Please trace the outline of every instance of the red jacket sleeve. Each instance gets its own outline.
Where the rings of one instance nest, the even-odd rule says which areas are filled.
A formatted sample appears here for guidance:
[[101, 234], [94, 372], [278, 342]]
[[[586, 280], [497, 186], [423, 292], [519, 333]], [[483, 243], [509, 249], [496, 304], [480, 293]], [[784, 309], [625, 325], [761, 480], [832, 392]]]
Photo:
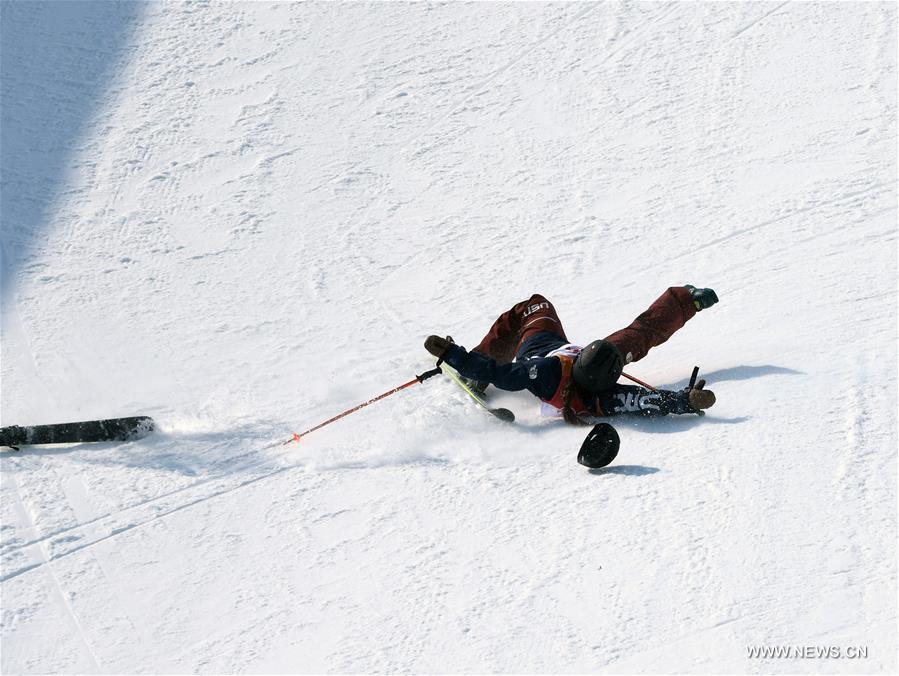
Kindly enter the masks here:
[[684, 287], [671, 287], [652, 303], [649, 308], [637, 317], [629, 326], [610, 335], [604, 339], [615, 345], [620, 351], [625, 363], [641, 360], [650, 349], [663, 343], [695, 315], [696, 311], [689, 290]]

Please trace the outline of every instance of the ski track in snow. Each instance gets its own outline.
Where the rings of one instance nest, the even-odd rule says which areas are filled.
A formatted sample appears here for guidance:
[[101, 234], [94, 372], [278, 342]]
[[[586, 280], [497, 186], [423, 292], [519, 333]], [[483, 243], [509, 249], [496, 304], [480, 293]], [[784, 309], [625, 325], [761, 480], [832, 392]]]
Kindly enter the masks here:
[[[30, 449], [0, 456], [1, 669], [4, 673], [471, 672], [896, 673], [896, 6], [884, 3], [655, 3], [479, 4], [222, 3], [82, 6], [57, 15], [38, 2], [3, 4], [2, 424], [150, 414], [162, 430], [139, 442]], [[623, 449], [613, 466], [589, 473], [574, 462], [584, 432], [540, 419], [532, 398], [496, 392], [491, 403], [517, 413], [512, 427], [481, 414], [454, 385], [435, 377], [286, 447], [280, 441], [431, 367], [420, 345], [429, 333], [449, 334], [471, 348], [499, 312], [537, 291], [554, 300], [572, 340], [587, 341], [625, 325], [668, 285], [712, 285], [722, 300], [628, 371], [665, 387], [682, 387], [696, 362], [720, 399], [704, 419], [617, 420]], [[868, 646], [865, 660], [748, 659], [754, 645]]]

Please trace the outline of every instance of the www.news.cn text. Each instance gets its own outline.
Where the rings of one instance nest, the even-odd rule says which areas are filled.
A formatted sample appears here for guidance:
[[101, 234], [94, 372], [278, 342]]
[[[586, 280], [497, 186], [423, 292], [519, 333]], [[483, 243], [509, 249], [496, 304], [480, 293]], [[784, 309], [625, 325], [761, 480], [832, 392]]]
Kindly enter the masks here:
[[821, 660], [850, 659], [868, 659], [868, 646], [849, 646], [843, 647], [837, 646], [801, 645], [758, 645], [746, 647], [749, 659], [817, 659]]

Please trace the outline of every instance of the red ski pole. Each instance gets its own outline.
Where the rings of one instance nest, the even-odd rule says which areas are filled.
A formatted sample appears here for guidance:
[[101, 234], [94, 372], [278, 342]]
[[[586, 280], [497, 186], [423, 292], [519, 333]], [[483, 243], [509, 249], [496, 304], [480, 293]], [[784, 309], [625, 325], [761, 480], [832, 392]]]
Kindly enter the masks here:
[[294, 433], [290, 439], [282, 443], [283, 446], [294, 442], [299, 442], [301, 438], [321, 428], [342, 418], [367, 406], [415, 384], [425, 382], [423, 381], [442, 372], [440, 368], [441, 359], [435, 368], [420, 375], [418, 375], [412, 380], [364, 402], [329, 419], [309, 429], [302, 433]]
[[[649, 389], [654, 392], [658, 392], [657, 388], [623, 372], [622, 375], [632, 381]], [[692, 389], [696, 381], [699, 369], [699, 367], [695, 365], [687, 389]]]
[[658, 392], [657, 388], [653, 387], [653, 386], [623, 372], [621, 375], [630, 380], [654, 392]]

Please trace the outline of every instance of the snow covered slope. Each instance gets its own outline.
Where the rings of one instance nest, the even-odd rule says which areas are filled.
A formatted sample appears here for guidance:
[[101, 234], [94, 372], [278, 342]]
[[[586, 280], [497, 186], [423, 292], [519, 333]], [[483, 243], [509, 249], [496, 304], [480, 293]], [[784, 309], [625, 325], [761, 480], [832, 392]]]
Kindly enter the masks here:
[[[186, 3], [2, 3], [2, 425], [153, 414], [162, 433], [135, 443], [67, 446], [2, 453], [2, 672], [639, 672], [890, 673], [896, 671], [897, 278], [896, 255], [896, 5], [892, 3]], [[592, 474], [574, 462], [584, 431], [539, 418], [534, 399], [509, 392], [494, 399], [519, 414], [513, 427], [487, 417], [446, 379], [433, 379], [350, 416], [287, 448], [273, 445], [430, 367], [421, 343], [429, 333], [449, 334], [471, 348], [498, 313], [537, 291], [554, 300], [571, 338], [586, 342], [624, 326], [666, 287], [688, 283], [713, 287], [722, 300], [629, 371], [657, 385], [681, 387], [696, 363], [720, 398], [707, 417], [615, 422], [623, 446], [615, 465]], [[750, 657], [753, 646], [837, 647], [844, 658]]]

